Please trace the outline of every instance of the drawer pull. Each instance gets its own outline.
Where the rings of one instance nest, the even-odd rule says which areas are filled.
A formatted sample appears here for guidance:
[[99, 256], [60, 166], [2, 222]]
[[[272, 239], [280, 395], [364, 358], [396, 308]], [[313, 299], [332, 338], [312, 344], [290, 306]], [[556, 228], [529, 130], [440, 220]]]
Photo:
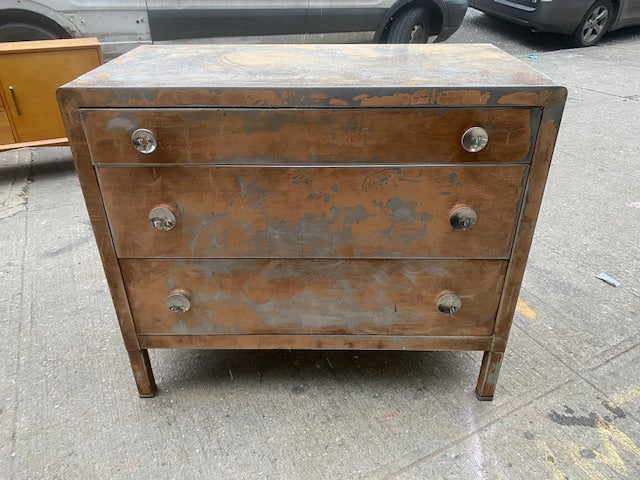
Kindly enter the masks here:
[[21, 110], [17, 99], [15, 90], [13, 86], [9, 86], [9, 88], [17, 115], [21, 117]]
[[170, 292], [166, 299], [166, 304], [169, 311], [175, 313], [185, 313], [189, 311], [191, 307], [190, 296], [189, 292], [181, 289], [177, 289]]
[[460, 231], [464, 231], [469, 230], [476, 224], [477, 220], [477, 214], [473, 208], [467, 207], [459, 207], [453, 211], [450, 218], [450, 222], [453, 228]]
[[454, 314], [460, 309], [461, 305], [461, 300], [459, 296], [455, 294], [446, 294], [441, 296], [438, 300], [438, 310], [443, 313], [448, 314]]
[[153, 207], [149, 213], [149, 219], [152, 229], [158, 231], [168, 231], [174, 228], [177, 222], [175, 212], [168, 206], [160, 205], [160, 206]]
[[480, 127], [472, 127], [465, 131], [462, 137], [462, 145], [465, 150], [469, 152], [474, 153], [478, 152], [482, 150], [487, 146], [489, 138], [487, 132], [484, 128]]
[[157, 140], [153, 132], [147, 129], [141, 129], [143, 128], [134, 130], [131, 136], [131, 141], [134, 148], [139, 152], [144, 154], [148, 154], [153, 153], [156, 149], [158, 145]]

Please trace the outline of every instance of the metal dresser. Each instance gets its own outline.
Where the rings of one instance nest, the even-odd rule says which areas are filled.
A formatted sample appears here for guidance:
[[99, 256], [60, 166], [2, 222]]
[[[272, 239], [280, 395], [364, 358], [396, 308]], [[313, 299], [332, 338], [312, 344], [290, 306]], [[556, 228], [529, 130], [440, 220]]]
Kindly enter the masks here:
[[60, 88], [58, 95], [77, 170], [140, 396], [153, 396], [156, 390], [147, 348], [264, 349], [484, 350], [476, 392], [483, 401], [493, 397], [533, 234], [567, 91], [495, 47], [484, 45], [439, 45], [267, 45], [147, 46], [136, 49]]

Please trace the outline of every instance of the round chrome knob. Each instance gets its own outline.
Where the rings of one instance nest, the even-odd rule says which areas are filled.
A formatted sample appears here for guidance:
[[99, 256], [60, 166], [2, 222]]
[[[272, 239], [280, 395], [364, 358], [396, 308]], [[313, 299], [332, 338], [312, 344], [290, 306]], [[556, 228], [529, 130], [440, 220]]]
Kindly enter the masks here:
[[158, 231], [168, 231], [174, 228], [177, 221], [174, 211], [168, 206], [160, 205], [151, 209], [148, 216], [152, 229]]
[[189, 292], [180, 289], [176, 289], [169, 293], [166, 299], [166, 304], [169, 311], [175, 313], [185, 313], [189, 311], [191, 307], [191, 302], [189, 296]]
[[453, 314], [457, 312], [460, 308], [462, 303], [460, 297], [455, 294], [443, 294], [438, 300], [437, 305], [440, 312], [447, 314]]
[[469, 152], [474, 153], [478, 152], [482, 150], [487, 146], [489, 138], [487, 132], [484, 128], [480, 127], [472, 127], [465, 131], [465, 133], [463, 134], [461, 142], [464, 149]]
[[158, 145], [157, 140], [153, 132], [147, 129], [140, 128], [134, 131], [131, 136], [131, 141], [134, 148], [139, 152], [145, 154], [149, 154], [155, 151]]
[[464, 231], [469, 230], [476, 224], [477, 220], [477, 215], [474, 209], [467, 207], [460, 207], [455, 209], [452, 213], [450, 218], [450, 222], [453, 228], [460, 231]]

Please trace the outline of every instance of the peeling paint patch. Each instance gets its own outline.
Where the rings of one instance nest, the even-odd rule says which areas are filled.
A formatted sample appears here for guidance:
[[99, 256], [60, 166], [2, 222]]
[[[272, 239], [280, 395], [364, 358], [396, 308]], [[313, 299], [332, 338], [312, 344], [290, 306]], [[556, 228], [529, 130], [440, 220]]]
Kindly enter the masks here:
[[119, 117], [110, 118], [106, 125], [106, 131], [119, 131], [117, 130], [131, 131], [135, 130], [137, 126], [133, 118], [125, 116], [117, 116]]
[[395, 223], [413, 223], [416, 219], [416, 214], [415, 209], [417, 205], [417, 202], [405, 202], [396, 196], [387, 201], [386, 207], [391, 210], [392, 220]]
[[312, 192], [307, 196], [307, 200], [310, 201], [316, 200], [320, 200], [320, 199], [327, 203], [328, 203], [332, 200], [332, 196], [326, 193], [316, 193]]
[[451, 172], [448, 176], [448, 181], [449, 185], [450, 185], [458, 187], [462, 185], [458, 180], [458, 176], [457, 173], [453, 172]]
[[236, 180], [240, 186], [242, 198], [249, 200], [254, 208], [260, 208], [264, 203], [267, 196], [267, 190], [257, 184], [255, 177], [248, 180], [241, 177], [236, 177]]

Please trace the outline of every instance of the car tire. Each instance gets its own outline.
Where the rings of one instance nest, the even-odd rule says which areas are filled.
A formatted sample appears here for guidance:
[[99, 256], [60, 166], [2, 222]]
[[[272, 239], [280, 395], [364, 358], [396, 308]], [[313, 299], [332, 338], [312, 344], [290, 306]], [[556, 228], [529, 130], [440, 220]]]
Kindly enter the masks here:
[[28, 22], [17, 21], [9, 23], [0, 24], [0, 42], [26, 41], [37, 40], [49, 40], [63, 38], [69, 38], [68, 34], [64, 35], [62, 32], [53, 30], [38, 24]]
[[571, 43], [577, 47], [585, 47], [592, 46], [599, 42], [606, 32], [613, 18], [614, 11], [613, 6], [610, 0], [597, 0], [586, 13], [580, 22], [578, 27], [571, 37]]
[[427, 43], [429, 35], [429, 9], [422, 7], [414, 7], [398, 14], [391, 24], [387, 38], [387, 43]]

